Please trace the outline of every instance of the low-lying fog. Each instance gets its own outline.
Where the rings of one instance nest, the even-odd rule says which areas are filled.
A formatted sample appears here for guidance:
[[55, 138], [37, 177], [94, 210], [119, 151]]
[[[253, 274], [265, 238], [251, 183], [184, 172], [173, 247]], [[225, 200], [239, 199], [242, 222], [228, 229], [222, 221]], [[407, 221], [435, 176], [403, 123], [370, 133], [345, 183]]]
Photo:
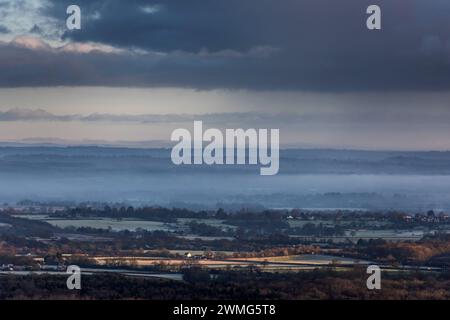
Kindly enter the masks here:
[[312, 207], [323, 208], [399, 208], [421, 210], [450, 208], [450, 153], [334, 151], [328, 150], [287, 150], [281, 152], [280, 173], [275, 176], [260, 176], [258, 167], [247, 167], [226, 166], [214, 167], [199, 166], [177, 167], [170, 162], [170, 150], [158, 149], [153, 150], [86, 147], [79, 148], [40, 147], [14, 148], [0, 148], [0, 201], [11, 203], [25, 199], [41, 201], [90, 201], [127, 202], [134, 205], [145, 205], [184, 206], [193, 208], [240, 207], [255, 207], [262, 206], [270, 208]]

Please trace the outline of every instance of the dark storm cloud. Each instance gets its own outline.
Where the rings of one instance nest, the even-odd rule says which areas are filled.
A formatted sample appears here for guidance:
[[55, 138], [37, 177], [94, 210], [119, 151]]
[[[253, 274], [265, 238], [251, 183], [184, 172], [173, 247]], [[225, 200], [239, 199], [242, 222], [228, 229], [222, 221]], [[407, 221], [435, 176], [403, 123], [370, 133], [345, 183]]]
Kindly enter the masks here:
[[[375, 42], [379, 44], [392, 38], [389, 34], [395, 32], [397, 36], [401, 30], [387, 30], [382, 37], [369, 36], [365, 27], [366, 9], [368, 5], [379, 2], [386, 14], [385, 28], [392, 27], [410, 29], [413, 16], [407, 17], [411, 12], [411, 8], [403, 4], [404, 0], [342, 0], [338, 1], [332, 0], [232, 0], [222, 1], [200, 0], [133, 0], [129, 1], [115, 0], [83, 0], [78, 2], [85, 16], [82, 32], [66, 32], [63, 37], [78, 41], [92, 41], [103, 42], [118, 46], [136, 46], [150, 50], [169, 51], [178, 50], [196, 52], [204, 48], [210, 51], [231, 50], [246, 50], [261, 45], [295, 49], [297, 53], [322, 51], [326, 49], [334, 52]], [[64, 19], [65, 8], [74, 1], [57, 0], [47, 13], [56, 18]], [[432, 4], [424, 7], [432, 7], [437, 11], [442, 7], [450, 8], [446, 3], [436, 5]], [[410, 1], [412, 7], [416, 7], [414, 1]], [[432, 9], [429, 15], [434, 15]]]
[[[31, 79], [14, 75], [8, 78], [1, 76], [0, 83], [4, 86], [30, 85], [37, 82], [43, 85], [58, 85], [170, 86], [199, 88], [294, 89], [328, 91], [384, 90], [437, 90], [450, 89], [450, 2], [442, 0], [430, 1], [378, 0], [231, 0], [223, 1], [201, 0], [155, 0], [151, 1], [135, 0], [126, 1], [112, 0], [82, 0], [76, 1], [57, 0], [41, 13], [61, 20], [63, 26], [66, 17], [65, 10], [69, 4], [77, 3], [81, 7], [83, 16], [82, 30], [63, 33], [63, 38], [75, 42], [97, 42], [121, 48], [146, 50], [150, 54], [97, 54], [72, 55], [63, 53], [21, 52], [31, 60], [26, 70], [20, 72], [31, 74]], [[383, 31], [370, 31], [366, 29], [366, 8], [371, 4], [378, 4], [382, 7]], [[0, 51], [16, 50], [4, 47]], [[164, 53], [160, 57], [150, 52]], [[53, 72], [46, 72], [48, 66]]]
[[0, 35], [1, 33], [5, 34], [10, 32], [10, 30], [6, 27], [2, 25], [0, 25]]

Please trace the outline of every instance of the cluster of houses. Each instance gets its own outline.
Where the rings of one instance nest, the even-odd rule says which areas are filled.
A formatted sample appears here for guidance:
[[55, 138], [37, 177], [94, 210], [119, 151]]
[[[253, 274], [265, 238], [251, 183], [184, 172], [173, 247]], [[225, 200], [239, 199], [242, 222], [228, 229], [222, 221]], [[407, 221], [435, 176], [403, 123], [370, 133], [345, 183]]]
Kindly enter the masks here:
[[431, 223], [437, 223], [450, 222], [450, 215], [445, 213], [442, 213], [436, 214], [432, 211], [428, 211], [426, 215], [425, 214], [421, 214], [409, 215], [407, 214], [402, 216], [402, 219], [406, 222], [412, 222]]
[[202, 254], [193, 254], [190, 252], [186, 252], [184, 255], [184, 256], [186, 259], [201, 260], [205, 260], [209, 258], [206, 255]]
[[[4, 264], [0, 265], [0, 271], [4, 272], [6, 271], [10, 272], [11, 271], [29, 271], [36, 270], [31, 266], [22, 266], [11, 264]], [[42, 271], [42, 268], [41, 269]]]
[[0, 212], [4, 212], [10, 214], [52, 214], [61, 211], [65, 209], [64, 207], [46, 206], [37, 205], [31, 206], [21, 206], [19, 205], [11, 206], [7, 204], [2, 204], [4, 205], [0, 205]]
[[33, 259], [34, 265], [26, 265], [4, 264], [0, 265], [0, 272], [11, 271], [33, 271], [37, 270], [46, 271], [65, 271], [67, 267], [63, 264], [47, 259], [43, 257], [39, 257], [29, 253], [27, 254], [16, 254], [15, 257], [28, 257]]

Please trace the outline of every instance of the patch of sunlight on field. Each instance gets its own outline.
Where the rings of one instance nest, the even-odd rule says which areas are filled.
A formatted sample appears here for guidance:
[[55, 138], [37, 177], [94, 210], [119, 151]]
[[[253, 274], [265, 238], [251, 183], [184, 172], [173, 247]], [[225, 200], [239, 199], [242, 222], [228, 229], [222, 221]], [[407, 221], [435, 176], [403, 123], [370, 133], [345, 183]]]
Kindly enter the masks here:
[[264, 260], [271, 262], [286, 263], [293, 264], [304, 264], [317, 265], [340, 264], [368, 264], [369, 262], [367, 261], [341, 257], [336, 256], [311, 254], [306, 254], [302, 255], [298, 255], [277, 257], [259, 258], [257, 259]]

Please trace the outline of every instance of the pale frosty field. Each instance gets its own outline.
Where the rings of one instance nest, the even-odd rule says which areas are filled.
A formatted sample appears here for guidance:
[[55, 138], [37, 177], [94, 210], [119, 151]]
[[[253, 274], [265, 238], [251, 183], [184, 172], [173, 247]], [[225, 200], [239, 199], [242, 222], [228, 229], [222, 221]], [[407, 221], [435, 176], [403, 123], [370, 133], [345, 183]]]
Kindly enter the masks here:
[[119, 220], [103, 218], [93, 219], [52, 219], [45, 215], [22, 215], [17, 217], [44, 221], [50, 223], [51, 225], [63, 228], [70, 227], [74, 227], [78, 228], [83, 227], [88, 227], [102, 229], [108, 229], [110, 228], [115, 231], [120, 231], [127, 230], [134, 231], [139, 228], [144, 230], [151, 231], [155, 231], [159, 230], [166, 231], [170, 231], [171, 229], [168, 225], [162, 222], [149, 221], [137, 220]]
[[109, 219], [102, 219], [100, 220], [45, 220], [49, 223], [55, 226], [63, 228], [70, 227], [89, 227], [101, 229], [107, 229], [111, 228], [112, 230], [117, 231], [128, 230], [133, 231], [139, 228], [144, 230], [151, 231], [161, 230], [166, 231], [171, 230], [166, 224], [161, 222], [145, 221], [138, 221], [128, 220], [120, 221]]

